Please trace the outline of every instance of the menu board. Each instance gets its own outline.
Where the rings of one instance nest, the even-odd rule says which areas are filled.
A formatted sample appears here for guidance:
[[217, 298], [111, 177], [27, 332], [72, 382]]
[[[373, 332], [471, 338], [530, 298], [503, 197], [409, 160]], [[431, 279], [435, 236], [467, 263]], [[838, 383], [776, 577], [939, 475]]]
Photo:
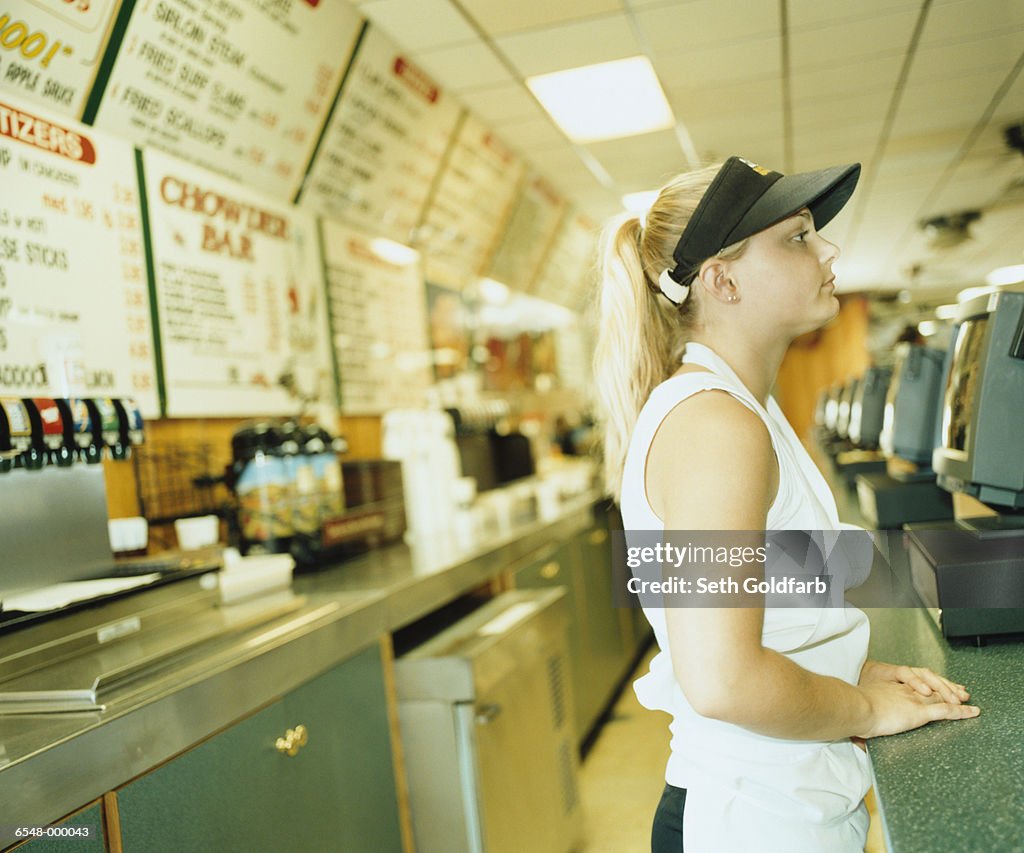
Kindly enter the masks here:
[[525, 291], [529, 289], [550, 246], [566, 207], [566, 203], [544, 178], [534, 175], [527, 180], [522, 189], [491, 263], [489, 276], [515, 289]]
[[28, 0], [15, 6], [13, 13], [8, 3], [0, 11], [0, 87], [24, 100], [36, 103], [63, 115], [80, 119], [116, 13], [121, 5], [120, 0]]
[[471, 343], [471, 329], [468, 309], [462, 298], [462, 292], [427, 282], [426, 292], [429, 341], [431, 348], [431, 360], [436, 380], [451, 378], [468, 369]]
[[371, 26], [363, 36], [300, 198], [300, 203], [368, 233], [381, 235], [402, 243], [410, 243], [461, 110], [433, 81], [407, 59], [389, 39]]
[[214, 174], [155, 151], [144, 153], [145, 181], [155, 275], [154, 292], [158, 315], [167, 415], [192, 417], [296, 414], [303, 399], [333, 400], [333, 371], [330, 360], [322, 272], [314, 217]]
[[147, 417], [159, 414], [136, 168], [131, 146], [68, 120], [53, 117], [33, 106], [16, 105], [5, 97], [0, 98], [0, 306], [0, 395], [24, 397], [134, 397]]
[[190, 0], [140, 0], [134, 8], [95, 119], [95, 125], [122, 135], [137, 144], [159, 148], [289, 201], [293, 200], [361, 28], [361, 19], [346, 2], [317, 3], [310, 0], [223, 0], [201, 4]]
[[540, 298], [572, 308], [577, 306], [587, 279], [587, 273], [596, 263], [596, 238], [595, 227], [586, 217], [577, 214], [566, 218], [533, 286], [533, 293]]
[[482, 272], [512, 203], [523, 169], [523, 162], [480, 121], [470, 114], [466, 114], [417, 236], [417, 244], [426, 248], [426, 272], [428, 280], [460, 289]]
[[379, 414], [389, 409], [422, 406], [425, 388], [432, 383], [427, 328], [425, 289], [420, 262], [398, 263], [384, 258], [376, 240], [333, 221], [321, 220], [333, 343], [339, 372], [342, 413], [349, 415]]

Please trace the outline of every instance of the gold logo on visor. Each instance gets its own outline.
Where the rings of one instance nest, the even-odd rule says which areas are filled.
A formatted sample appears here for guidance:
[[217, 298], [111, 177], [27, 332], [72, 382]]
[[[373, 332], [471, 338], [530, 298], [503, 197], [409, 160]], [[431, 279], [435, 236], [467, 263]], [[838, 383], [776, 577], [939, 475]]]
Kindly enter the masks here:
[[738, 158], [742, 162], [758, 174], [764, 176], [769, 175], [770, 170], [757, 164], [751, 162], [742, 158]]

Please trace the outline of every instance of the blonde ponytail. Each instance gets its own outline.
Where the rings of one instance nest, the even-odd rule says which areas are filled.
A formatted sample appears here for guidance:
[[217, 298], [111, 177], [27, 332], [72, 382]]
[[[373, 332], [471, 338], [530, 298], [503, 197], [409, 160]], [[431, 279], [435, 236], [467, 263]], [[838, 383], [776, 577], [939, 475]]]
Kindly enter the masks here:
[[[672, 255], [683, 229], [721, 165], [717, 165], [678, 176], [664, 187], [650, 209], [643, 226], [636, 215], [625, 214], [614, 219], [604, 228], [599, 245], [600, 285], [597, 316], [598, 328], [594, 362], [595, 394], [599, 420], [602, 425], [605, 485], [610, 496], [619, 499], [623, 469], [630, 439], [640, 411], [652, 390], [676, 370], [689, 332], [698, 321], [700, 307], [699, 288], [691, 288], [689, 297], [678, 307], [661, 295], [657, 283], [660, 273], [675, 265]], [[738, 257], [746, 246], [745, 240], [718, 253], [720, 257]]]

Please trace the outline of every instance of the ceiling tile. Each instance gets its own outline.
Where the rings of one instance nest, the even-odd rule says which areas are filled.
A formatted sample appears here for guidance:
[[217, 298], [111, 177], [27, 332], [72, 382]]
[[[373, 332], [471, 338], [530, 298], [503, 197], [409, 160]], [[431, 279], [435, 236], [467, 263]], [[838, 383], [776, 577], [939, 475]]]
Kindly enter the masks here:
[[909, 44], [917, 17], [916, 10], [898, 10], [864, 19], [809, 30], [795, 31], [790, 33], [791, 67], [794, 71], [818, 66], [829, 67], [839, 64], [848, 64], [862, 58], [894, 52], [903, 52]]
[[362, 10], [373, 22], [390, 35], [406, 50], [414, 52], [451, 44], [476, 40], [478, 35], [459, 12], [446, 0], [380, 0], [364, 6]]
[[891, 93], [896, 85], [903, 61], [902, 55], [894, 55], [880, 58], [867, 63], [861, 62], [829, 66], [811, 71], [796, 71], [790, 74], [791, 93], [795, 103], [812, 103], [824, 100], [834, 100], [859, 93], [884, 91]]
[[496, 45], [512, 62], [525, 77], [639, 55], [642, 51], [625, 16], [619, 15], [597, 18], [496, 38]]
[[514, 82], [514, 78], [509, 70], [497, 59], [492, 51], [481, 42], [458, 46], [416, 53], [416, 60], [448, 90], [458, 92], [463, 90]]
[[993, 115], [993, 120], [1001, 123], [1019, 123], [1024, 116], [1024, 74], [1019, 73], [1001, 101], [997, 106]]
[[557, 147], [566, 143], [566, 139], [547, 118], [538, 118], [505, 125], [501, 127], [501, 135], [514, 147], [526, 152], [541, 148]]
[[[795, 134], [793, 140], [795, 160], [801, 164], [814, 158], [821, 157], [836, 158], [836, 162], [865, 161], [870, 157], [875, 148], [881, 128], [881, 120], [846, 125], [834, 128], [823, 128], [807, 134]], [[852, 158], [847, 155], [851, 150], [858, 153]]]
[[590, 144], [585, 147], [608, 172], [619, 186], [634, 186], [640, 184], [654, 189], [684, 168], [685, 163], [682, 151], [674, 131], [667, 130], [642, 135]]
[[937, 81], [922, 81], [915, 84], [907, 84], [900, 102], [900, 111], [956, 104], [976, 107], [973, 114], [980, 117], [992, 97], [1004, 82], [1009, 68], [1000, 66], [999, 68], [963, 73], [953, 78]]
[[654, 65], [664, 88], [694, 88], [704, 86], [716, 87], [745, 80], [751, 81], [768, 77], [778, 78], [781, 74], [781, 39], [775, 36], [714, 48], [694, 50], [669, 55], [665, 54], [655, 58]]
[[883, 122], [892, 96], [887, 90], [876, 90], [846, 97], [820, 101], [805, 105], [798, 102], [794, 103], [792, 110], [793, 127], [796, 132], [810, 132], [822, 129], [841, 127], [847, 124], [874, 121]]
[[635, 18], [656, 57], [696, 49], [705, 49], [719, 45], [778, 35], [780, 28], [778, 6], [774, 3], [752, 3], [747, 0], [694, 0], [683, 4], [639, 10], [635, 13]]
[[682, 121], [729, 116], [734, 117], [747, 111], [782, 110], [782, 80], [780, 76], [769, 76], [715, 87], [685, 87], [668, 89], [666, 93], [675, 114]]
[[459, 98], [471, 111], [486, 122], [496, 127], [526, 119], [537, 119], [546, 117], [543, 110], [523, 84], [516, 83], [469, 90], [460, 93]]
[[549, 0], [461, 0], [462, 7], [491, 35], [499, 35], [523, 29], [548, 27], [558, 23], [621, 11], [622, 7], [620, 0], [559, 0], [556, 4]]
[[961, 0], [932, 8], [929, 12], [922, 39], [923, 44], [945, 41], [956, 43], [973, 35], [982, 33], [995, 34], [1024, 30], [1024, 4], [1010, 0], [983, 2], [976, 0]]
[[914, 55], [908, 82], [914, 84], [922, 82], [954, 79], [962, 74], [1001, 66], [1008, 72], [1019, 58], [1024, 40], [1019, 32], [1008, 32], [995, 35], [965, 38], [953, 44], [920, 45]]
[[844, 0], [787, 0], [789, 25], [791, 30], [810, 29], [865, 18], [875, 17], [886, 12], [919, 8], [922, 0], [859, 0], [855, 4]]

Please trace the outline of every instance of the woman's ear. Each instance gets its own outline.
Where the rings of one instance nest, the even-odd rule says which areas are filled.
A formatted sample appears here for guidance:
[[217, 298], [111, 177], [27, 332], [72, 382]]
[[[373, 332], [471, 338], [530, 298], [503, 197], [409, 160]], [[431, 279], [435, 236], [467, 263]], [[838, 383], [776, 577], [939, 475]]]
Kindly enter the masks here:
[[711, 297], [719, 301], [732, 303], [738, 301], [738, 293], [734, 283], [730, 276], [730, 264], [722, 259], [710, 258], [703, 263], [698, 274], [698, 278], [705, 292]]

